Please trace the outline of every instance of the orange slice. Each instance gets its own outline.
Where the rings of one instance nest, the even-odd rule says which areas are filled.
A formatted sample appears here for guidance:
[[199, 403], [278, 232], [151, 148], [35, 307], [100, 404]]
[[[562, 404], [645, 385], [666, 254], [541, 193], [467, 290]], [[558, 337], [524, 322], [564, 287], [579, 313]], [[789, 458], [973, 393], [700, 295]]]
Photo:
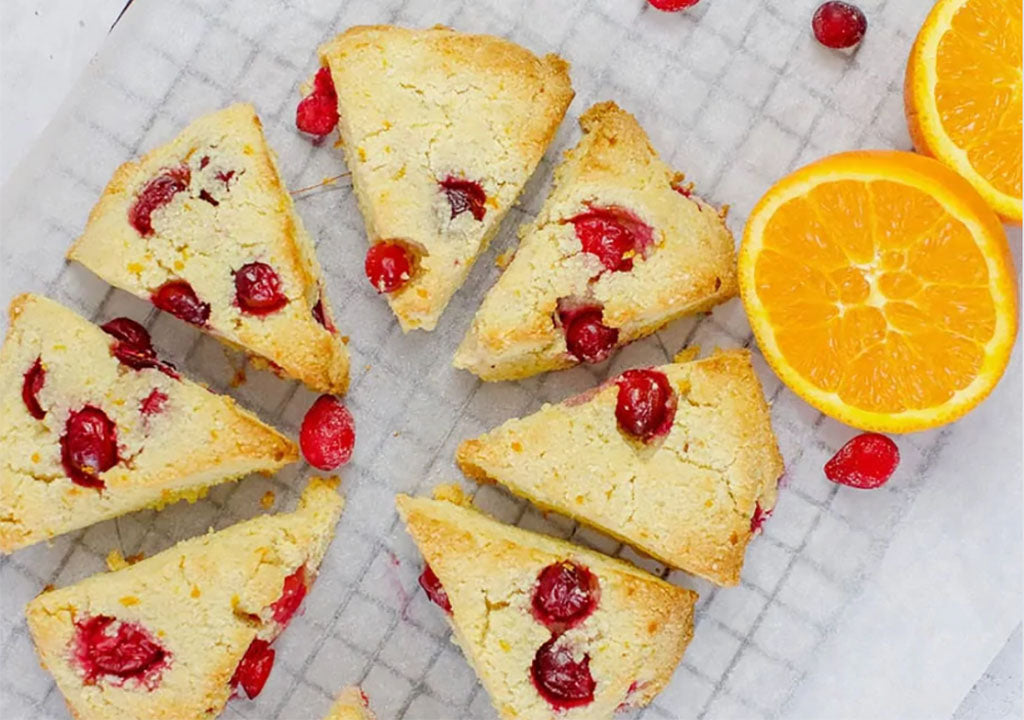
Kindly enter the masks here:
[[1020, 0], [938, 0], [919, 33], [909, 59], [905, 83], [905, 103], [910, 132], [917, 150], [940, 160], [967, 179], [993, 209], [1005, 219], [1020, 224], [1022, 215], [1022, 10]]
[[1017, 327], [1016, 286], [1006, 237], [998, 219], [970, 184], [938, 162], [910, 152], [862, 151], [829, 156], [782, 179], [757, 203], [747, 224], [739, 257], [740, 290], [752, 328], [767, 361], [791, 389], [822, 412], [858, 428], [891, 432], [907, 432], [941, 425], [964, 415], [990, 392], [1007, 366]]

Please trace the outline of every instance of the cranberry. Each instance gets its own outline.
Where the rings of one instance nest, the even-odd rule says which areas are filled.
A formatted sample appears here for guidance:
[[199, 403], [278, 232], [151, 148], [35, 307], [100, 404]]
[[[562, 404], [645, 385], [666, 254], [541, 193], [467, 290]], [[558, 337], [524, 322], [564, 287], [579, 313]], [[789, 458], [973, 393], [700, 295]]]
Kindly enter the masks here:
[[750, 529], [751, 533], [754, 534], [761, 532], [764, 524], [772, 514], [773, 509], [764, 510], [758, 501], [755, 505], [755, 509], [751, 518]]
[[538, 649], [531, 667], [531, 675], [533, 682], [541, 696], [557, 709], [561, 710], [586, 705], [593, 701], [596, 684], [589, 670], [589, 655], [585, 655], [581, 661], [574, 660], [571, 650], [563, 644], [556, 648], [559, 637], [553, 637]]
[[630, 212], [621, 208], [612, 207], [594, 208], [570, 219], [575, 228], [575, 232], [585, 252], [595, 255], [609, 271], [630, 271], [633, 266], [632, 256], [646, 250], [653, 242], [653, 229]]
[[164, 169], [155, 177], [150, 180], [138, 195], [128, 212], [129, 223], [143, 236], [150, 236], [153, 232], [151, 216], [154, 211], [172, 201], [174, 195], [187, 189], [191, 178], [191, 171], [186, 165], [174, 168]]
[[350, 412], [336, 397], [324, 394], [320, 396], [306, 413], [300, 429], [300, 444], [302, 452], [309, 464], [321, 470], [330, 471], [347, 462], [351, 458], [355, 440], [354, 420]]
[[867, 28], [867, 21], [863, 12], [858, 8], [850, 3], [834, 0], [820, 5], [815, 12], [812, 19], [812, 29], [817, 40], [824, 46], [835, 49], [844, 49], [853, 47], [861, 41]]
[[258, 638], [254, 638], [239, 663], [230, 681], [231, 687], [237, 687], [240, 683], [248, 698], [253, 699], [261, 692], [269, 676], [274, 662], [275, 652], [267, 641]]
[[618, 340], [618, 330], [604, 325], [602, 321], [604, 312], [599, 308], [589, 308], [578, 311], [562, 312], [561, 319], [563, 324], [568, 352], [582, 362], [593, 363], [601, 362], [608, 357]]
[[337, 97], [329, 67], [321, 67], [315, 75], [313, 92], [301, 100], [296, 110], [296, 125], [300, 131], [319, 136], [327, 135], [337, 124], [339, 117], [337, 109]]
[[576, 625], [592, 613], [597, 603], [598, 580], [585, 566], [567, 560], [546, 566], [540, 573], [533, 592], [532, 604], [535, 617], [545, 625], [563, 630]]
[[288, 299], [281, 290], [280, 278], [271, 266], [262, 262], [252, 262], [243, 266], [234, 273], [237, 304], [243, 312], [254, 315], [265, 315], [278, 311], [287, 304]]
[[152, 683], [156, 674], [168, 664], [171, 655], [143, 628], [135, 623], [120, 622], [115, 632], [111, 633], [115, 618], [103, 615], [98, 615], [75, 623], [76, 632], [74, 654], [84, 674], [84, 684], [92, 685], [102, 676], [111, 676], [125, 680], [133, 678]]
[[333, 334], [337, 332], [336, 328], [324, 311], [323, 300], [321, 295], [312, 309], [312, 315], [317, 322], [326, 329]]
[[448, 595], [430, 566], [426, 565], [419, 578], [419, 583], [427, 595], [430, 600], [440, 607], [447, 613], [452, 614], [452, 609]]
[[292, 618], [298, 609], [308, 590], [306, 580], [305, 566], [303, 565], [284, 579], [282, 594], [271, 606], [272, 617], [277, 623], [284, 625]]
[[695, 5], [701, 0], [648, 0], [651, 6], [666, 12], [673, 12], [685, 9]]
[[102, 488], [106, 485], [98, 475], [114, 466], [118, 461], [116, 426], [103, 411], [95, 407], [87, 405], [78, 411], [72, 411], [67, 419], [64, 433], [60, 438], [62, 464], [68, 476], [74, 483], [85, 487]]
[[889, 437], [876, 433], [865, 433], [855, 437], [845, 444], [824, 466], [825, 474], [832, 482], [856, 488], [867, 489], [877, 488], [886, 483], [896, 469], [900, 459], [898, 447]]
[[446, 195], [451, 209], [451, 220], [464, 212], [470, 212], [475, 220], [482, 221], [486, 213], [485, 204], [487, 197], [485, 192], [479, 183], [466, 179], [449, 176], [439, 183]]
[[46, 412], [39, 404], [37, 395], [44, 385], [46, 372], [41, 363], [41, 357], [37, 357], [30, 369], [25, 372], [23, 377], [22, 396], [23, 401], [29, 413], [36, 419], [44, 419]]
[[205, 188], [200, 191], [199, 195], [199, 199], [204, 201], [215, 207], [219, 206], [219, 203]]
[[231, 170], [227, 171], [217, 171], [215, 174], [216, 179], [224, 183], [226, 188], [229, 186], [230, 182], [235, 174], [235, 170]]
[[204, 169], [210, 163], [210, 158], [207, 154], [201, 157], [199, 166], [200, 170]]
[[672, 183], [671, 187], [674, 191], [687, 198], [691, 198], [693, 193], [692, 185], [683, 185], [676, 183]]
[[198, 326], [205, 326], [210, 314], [210, 304], [201, 302], [189, 282], [182, 280], [168, 281], [151, 295], [151, 302], [160, 309], [170, 313], [182, 320]]
[[615, 414], [619, 425], [624, 431], [644, 442], [649, 442], [655, 436], [667, 434], [671, 428], [676, 409], [677, 399], [665, 374], [656, 369], [640, 369], [627, 371], [621, 375], [617, 382], [618, 392]]
[[411, 276], [412, 270], [412, 260], [408, 251], [402, 246], [396, 243], [380, 242], [370, 248], [367, 253], [364, 266], [365, 272], [372, 285], [380, 292], [393, 292], [399, 289], [407, 283]]
[[140, 412], [144, 415], [153, 415], [163, 411], [164, 406], [169, 399], [167, 395], [158, 389], [154, 389], [140, 402]]
[[134, 369], [139, 369], [155, 367], [159, 365], [159, 361], [152, 345], [149, 333], [142, 325], [127, 317], [121, 317], [110, 320], [101, 327], [104, 331], [116, 339], [111, 348], [113, 355], [122, 363]]

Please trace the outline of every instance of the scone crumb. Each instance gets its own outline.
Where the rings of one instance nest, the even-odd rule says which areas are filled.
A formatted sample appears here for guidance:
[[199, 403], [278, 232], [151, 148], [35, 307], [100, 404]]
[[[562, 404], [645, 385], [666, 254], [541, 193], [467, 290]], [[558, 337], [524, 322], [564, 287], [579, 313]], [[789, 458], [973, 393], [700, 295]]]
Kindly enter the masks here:
[[675, 363], [681, 363], [690, 362], [697, 359], [700, 354], [701, 349], [699, 345], [693, 345], [682, 349], [674, 356], [673, 361]]
[[499, 254], [495, 259], [495, 266], [502, 270], [506, 269], [514, 256], [514, 250], [509, 249]]
[[260, 503], [263, 508], [269, 510], [274, 504], [276, 497], [275, 493], [271, 490], [266, 491], [260, 499]]
[[459, 506], [468, 507], [472, 507], [472, 500], [461, 487], [455, 484], [442, 484], [434, 488], [433, 495], [435, 499], [449, 502]]
[[115, 571], [127, 568], [129, 564], [124, 557], [121, 552], [115, 549], [109, 552], [106, 558], [106, 562], [107, 566], [110, 571]]

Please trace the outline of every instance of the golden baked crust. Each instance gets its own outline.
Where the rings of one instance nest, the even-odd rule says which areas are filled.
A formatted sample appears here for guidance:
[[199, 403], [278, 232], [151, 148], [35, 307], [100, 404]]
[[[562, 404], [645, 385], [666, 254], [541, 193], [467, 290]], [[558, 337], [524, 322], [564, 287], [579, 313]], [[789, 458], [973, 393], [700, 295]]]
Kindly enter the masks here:
[[664, 439], [644, 448], [619, 430], [615, 414], [618, 388], [611, 382], [557, 405], [546, 405], [533, 415], [509, 421], [479, 438], [464, 441], [457, 450], [457, 461], [463, 472], [479, 481], [496, 481], [540, 506], [560, 512], [598, 528], [664, 562], [723, 585], [737, 585], [756, 505], [769, 512], [774, 506], [783, 464], [771, 426], [769, 410], [746, 350], [719, 352], [703, 360], [660, 366], [680, 399], [672, 428]]
[[[561, 718], [566, 720], [611, 718], [620, 705], [644, 706], [667, 684], [691, 638], [696, 593], [671, 585], [629, 564], [560, 540], [499, 523], [476, 510], [450, 502], [398, 495], [396, 503], [411, 535], [445, 590], [451, 603], [454, 637], [477, 674], [501, 717], [522, 720]], [[596, 683], [593, 703], [558, 713], [535, 689], [529, 673], [537, 649], [551, 638], [552, 632], [532, 616], [531, 597], [538, 575], [546, 566], [569, 559], [588, 568], [599, 580], [598, 606], [583, 622], [562, 634], [578, 653], [590, 654], [589, 668]]]
[[[305, 564], [307, 584], [312, 581], [332, 536], [344, 502], [337, 492], [337, 479], [313, 479], [305, 491], [295, 512], [261, 517], [182, 542], [154, 556], [118, 571], [97, 574], [71, 586], [39, 594], [26, 608], [28, 627], [43, 666], [52, 674], [73, 715], [80, 720], [180, 720], [217, 717], [231, 694], [229, 683], [241, 658], [255, 637], [270, 642], [284, 627], [273, 619], [270, 605], [281, 597], [285, 579]], [[142, 626], [171, 656], [150, 691], [133, 678], [122, 681], [103, 674], [93, 684], [84, 684], [81, 666], [72, 658], [77, 623], [99, 615]]]
[[[661, 161], [635, 118], [609, 101], [592, 106], [579, 120], [584, 135], [555, 171], [554, 188], [535, 221], [519, 228], [520, 245], [512, 261], [484, 299], [455, 356], [454, 365], [489, 381], [515, 379], [575, 365], [578, 361], [567, 352], [564, 335], [554, 320], [560, 298], [581, 298], [603, 306], [603, 324], [619, 329], [619, 346], [650, 334], [678, 317], [710, 308], [738, 293], [734, 242], [721, 213], [698, 197], [678, 191], [683, 177]], [[646, 257], [636, 257], [629, 272], [604, 272], [599, 258], [583, 251], [570, 219], [592, 207], [620, 206], [654, 229], [654, 242]]]
[[[11, 302], [9, 330], [0, 353], [0, 527], [0, 551], [5, 553], [103, 520], [150, 506], [160, 506], [183, 498], [194, 500], [204, 494], [208, 486], [254, 472], [271, 472], [299, 458], [295, 444], [239, 406], [229, 397], [217, 395], [186, 379], [175, 379], [155, 368], [135, 370], [122, 364], [111, 354], [112, 336], [59, 304], [37, 295], [20, 295]], [[68, 478], [62, 466], [60, 442], [68, 415], [88, 405], [99, 408], [116, 424], [120, 463], [98, 476], [106, 484], [103, 490], [77, 485]], [[22, 397], [23, 376], [39, 358], [46, 377], [37, 397], [46, 414], [41, 420], [31, 416]], [[156, 390], [166, 397], [159, 412], [143, 415], [140, 403]]]
[[323, 720], [376, 720], [376, 715], [369, 709], [367, 696], [357, 687], [351, 686], [343, 689], [338, 695], [330, 710]]
[[[321, 64], [330, 68], [338, 98], [340, 136], [369, 241], [399, 240], [420, 254], [414, 278], [387, 298], [403, 329], [433, 329], [454, 292], [462, 285], [477, 255], [484, 250], [543, 155], [573, 96], [566, 62], [553, 54], [540, 57], [500, 37], [460, 33], [444, 27], [416, 30], [390, 26], [354, 26], [320, 48]], [[466, 211], [455, 218], [439, 182], [450, 176], [478, 182], [487, 195], [485, 216], [479, 221]]]
[[[251, 105], [237, 104], [195, 120], [168, 144], [118, 168], [91, 214], [83, 235], [68, 249], [67, 258], [80, 262], [109, 283], [147, 300], [165, 281], [183, 279], [189, 282], [201, 300], [211, 305], [206, 331], [266, 362], [274, 363], [286, 374], [321, 392], [342, 393], [347, 389], [349, 357], [344, 342], [314, 319], [313, 308], [319, 302], [328, 323], [331, 314], [323, 288], [322, 273], [311, 241], [280, 178], [274, 155], [266, 142], [260, 121]], [[282, 308], [267, 315], [245, 314], [237, 307], [234, 272], [252, 261], [267, 263], [277, 272], [288, 303]], [[144, 236], [127, 220], [138, 193], [163, 170], [186, 165], [191, 169], [188, 191], [179, 192], [152, 214], [153, 235]], [[216, 205], [200, 196], [203, 191]]]

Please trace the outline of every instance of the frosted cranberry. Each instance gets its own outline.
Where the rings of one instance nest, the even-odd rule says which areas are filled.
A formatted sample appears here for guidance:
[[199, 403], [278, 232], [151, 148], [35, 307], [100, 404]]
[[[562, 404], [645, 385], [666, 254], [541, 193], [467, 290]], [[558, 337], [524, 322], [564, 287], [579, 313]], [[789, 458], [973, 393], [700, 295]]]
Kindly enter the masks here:
[[152, 345], [149, 333], [142, 325], [127, 317], [120, 317], [111, 320], [101, 326], [104, 331], [116, 339], [112, 346], [111, 351], [120, 362], [134, 369], [140, 369], [156, 367], [160, 364], [155, 351]]
[[103, 488], [105, 483], [99, 478], [99, 474], [113, 467], [118, 461], [116, 426], [103, 411], [95, 407], [87, 405], [80, 410], [71, 412], [66, 422], [64, 434], [60, 438], [62, 464], [69, 478], [75, 483], [84, 487]]
[[150, 180], [137, 196], [128, 212], [129, 222], [141, 235], [148, 236], [153, 233], [152, 220], [152, 213], [170, 202], [177, 193], [186, 190], [191, 179], [191, 171], [186, 165], [175, 168], [164, 169], [155, 177]]
[[602, 321], [603, 315], [601, 308], [591, 308], [571, 313], [563, 313], [561, 317], [563, 324], [568, 352], [581, 361], [589, 363], [597, 363], [607, 358], [618, 341], [618, 330], [604, 325]]
[[671, 428], [676, 409], [677, 399], [665, 374], [656, 369], [639, 369], [627, 371], [621, 375], [617, 382], [618, 392], [615, 414], [619, 425], [625, 432], [645, 442], [657, 436], [667, 434]]
[[575, 660], [570, 649], [563, 644], [556, 647], [559, 637], [553, 637], [537, 650], [531, 668], [531, 676], [534, 684], [541, 696], [557, 709], [561, 710], [586, 705], [593, 701], [596, 684], [589, 670], [589, 655], [585, 655], [580, 661]]
[[36, 419], [44, 419], [46, 412], [39, 404], [37, 395], [44, 385], [46, 372], [41, 363], [41, 357], [37, 357], [32, 366], [23, 374], [22, 399], [29, 413]]
[[633, 266], [633, 256], [644, 252], [653, 242], [653, 229], [630, 212], [621, 208], [611, 207], [593, 208], [570, 219], [575, 228], [575, 232], [585, 252], [595, 255], [609, 271], [630, 271]]
[[241, 685], [249, 699], [255, 698], [262, 690], [268, 678], [273, 666], [275, 652], [267, 641], [258, 638], [254, 638], [238, 665], [230, 681], [232, 688]]
[[673, 12], [685, 9], [695, 5], [701, 0], [648, 0], [649, 4], [659, 10], [667, 12]]
[[876, 433], [864, 433], [853, 438], [840, 449], [824, 466], [825, 474], [831, 482], [861, 489], [873, 489], [885, 484], [894, 472], [900, 460], [898, 447], [889, 437]]
[[370, 248], [367, 253], [364, 268], [366, 274], [372, 285], [380, 292], [394, 292], [406, 284], [412, 275], [412, 260], [407, 250], [402, 246], [396, 243], [380, 242]]
[[336, 397], [324, 394], [320, 396], [308, 410], [303, 420], [300, 431], [300, 444], [303, 454], [310, 465], [322, 470], [330, 471], [347, 462], [351, 458], [355, 440], [354, 420], [350, 412]]
[[470, 212], [475, 220], [482, 221], [486, 213], [485, 204], [487, 197], [485, 192], [479, 183], [466, 179], [449, 176], [439, 183], [446, 195], [451, 208], [451, 220], [464, 212]]
[[304, 564], [298, 568], [291, 574], [285, 578], [281, 596], [270, 606], [273, 619], [282, 625], [286, 624], [294, 615], [308, 591]]
[[427, 595], [430, 600], [440, 607], [447, 613], [451, 614], [452, 609], [448, 595], [430, 566], [426, 565], [419, 578], [419, 583]]
[[337, 108], [337, 96], [329, 68], [321, 66], [314, 78], [314, 88], [312, 92], [301, 100], [296, 110], [296, 125], [300, 131], [319, 136], [327, 135], [336, 126], [339, 118]]
[[532, 604], [535, 617], [546, 626], [563, 630], [576, 625], [592, 613], [597, 603], [598, 580], [585, 566], [566, 560], [545, 567], [540, 573], [533, 592]]
[[120, 622], [115, 632], [110, 632], [116, 619], [110, 616], [98, 615], [75, 623], [76, 629], [74, 655], [84, 675], [84, 684], [93, 684], [102, 676], [112, 676], [122, 680], [137, 679], [149, 685], [153, 690], [157, 673], [169, 664], [170, 654], [141, 626], [134, 623]]
[[324, 311], [323, 299], [320, 297], [312, 308], [311, 312], [315, 320], [326, 329], [333, 334], [337, 332], [336, 328]]
[[867, 21], [863, 12], [858, 8], [850, 3], [834, 0], [820, 5], [815, 12], [812, 19], [812, 29], [817, 40], [824, 46], [835, 49], [844, 49], [853, 47], [861, 41], [867, 28]]
[[236, 302], [243, 312], [254, 315], [265, 315], [278, 311], [286, 305], [288, 300], [281, 290], [280, 278], [271, 266], [262, 262], [252, 262], [243, 266], [233, 274], [236, 291]]
[[140, 412], [144, 415], [153, 415], [162, 412], [166, 403], [169, 399], [167, 395], [158, 389], [154, 389], [140, 402]]
[[198, 326], [205, 326], [210, 314], [210, 305], [200, 300], [189, 283], [183, 280], [168, 281], [151, 295], [151, 302], [160, 309], [170, 313], [182, 320]]
[[758, 501], [755, 505], [755, 509], [751, 519], [750, 529], [752, 534], [759, 533], [762, 529], [764, 524], [772, 514], [773, 510], [772, 509], [764, 510]]

